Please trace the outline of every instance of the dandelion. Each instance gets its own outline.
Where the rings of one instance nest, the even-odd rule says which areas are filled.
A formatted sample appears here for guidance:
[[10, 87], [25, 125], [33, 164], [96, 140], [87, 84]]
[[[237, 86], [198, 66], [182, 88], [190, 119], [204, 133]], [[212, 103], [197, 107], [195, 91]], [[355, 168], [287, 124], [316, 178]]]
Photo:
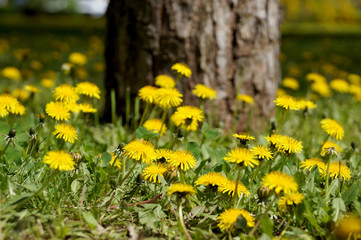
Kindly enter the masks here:
[[142, 139], [136, 139], [125, 146], [123, 147], [124, 153], [124, 155], [129, 157], [134, 160], [141, 161], [147, 164], [151, 163], [156, 157], [155, 151], [153, 145], [149, 142]]
[[161, 163], [165, 163], [169, 161], [172, 157], [174, 153], [174, 151], [169, 149], [157, 149], [155, 150], [156, 156], [156, 161]]
[[252, 140], [256, 140], [255, 139], [254, 137], [249, 135], [249, 133], [241, 133], [243, 132], [237, 134], [233, 134], [233, 137], [238, 138], [236, 139], [240, 139], [239, 140], [242, 145], [246, 145], [247, 142]]
[[36, 86], [32, 85], [25, 85], [25, 90], [26, 90], [31, 93], [35, 93], [39, 92], [39, 90]]
[[278, 207], [281, 213], [291, 208], [296, 205], [301, 203], [304, 199], [304, 196], [300, 193], [296, 192], [294, 193], [286, 194], [285, 196], [281, 197], [281, 199], [279, 201]]
[[[234, 196], [235, 194], [237, 181], [232, 181], [234, 180], [229, 181], [228, 179], [227, 181], [223, 180], [220, 185], [219, 183], [218, 191], [222, 193], [225, 193], [231, 196]], [[237, 192], [237, 196], [240, 197], [242, 193], [248, 196], [249, 196], [249, 190], [239, 181], [238, 180]]]
[[256, 164], [256, 166], [259, 165], [259, 162], [256, 158], [255, 160], [255, 156], [252, 151], [246, 148], [235, 148], [237, 149], [233, 149], [229, 152], [227, 154], [224, 158], [224, 160], [231, 163], [235, 163], [241, 166], [245, 166], [245, 167], [249, 166], [253, 168]]
[[275, 101], [273, 101], [277, 104], [275, 105], [281, 107], [287, 110], [289, 109], [292, 110], [300, 110], [300, 107], [298, 102], [294, 97], [287, 95], [286, 95], [284, 96], [277, 97]]
[[195, 194], [196, 192], [193, 186], [185, 184], [179, 183], [175, 183], [173, 184], [167, 188], [167, 195], [175, 195], [179, 198], [186, 197], [188, 197]]
[[216, 172], [211, 172], [201, 176], [196, 180], [195, 185], [203, 185], [207, 186], [210, 185], [217, 188], [229, 180], [220, 173]]
[[178, 74], [184, 77], [190, 78], [188, 77], [190, 77], [192, 73], [190, 69], [186, 64], [181, 63], [177, 63], [175, 64], [170, 68], [173, 70]]
[[[148, 119], [148, 120], [144, 122], [143, 126], [149, 131], [153, 131], [154, 133], [160, 133], [161, 136], [166, 132], [167, 128], [163, 123], [163, 128], [162, 125], [162, 121], [159, 119]], [[161, 134], [160, 132], [161, 128], [162, 129]]]
[[297, 140], [291, 137], [285, 136], [283, 136], [279, 138], [277, 143], [276, 144], [276, 148], [278, 152], [289, 154], [296, 153], [300, 153], [302, 150], [303, 146], [301, 141], [297, 141]]
[[249, 96], [251, 95], [243, 94], [238, 94], [236, 97], [236, 99], [241, 101], [245, 103], [252, 104], [250, 105], [254, 104], [254, 100], [253, 97]]
[[41, 85], [46, 88], [51, 88], [53, 87], [55, 82], [54, 81], [54, 80], [49, 78], [45, 78], [41, 80]]
[[253, 227], [255, 224], [255, 218], [247, 211], [243, 209], [227, 209], [217, 217], [218, 221], [219, 221], [218, 226], [221, 230], [226, 231], [231, 231], [234, 229], [235, 225], [234, 225], [236, 222], [239, 215], [243, 216], [247, 223], [248, 228], [249, 227]]
[[158, 75], [155, 79], [155, 85], [160, 87], [163, 88], [174, 88], [175, 86], [175, 80], [171, 77], [167, 75]]
[[333, 89], [333, 90], [341, 93], [345, 93], [349, 91], [349, 86], [348, 82], [342, 79], [335, 79], [331, 81], [330, 84], [331, 89]]
[[72, 86], [67, 84], [62, 84], [55, 88], [53, 96], [55, 99], [55, 100], [68, 103], [76, 103], [79, 98], [78, 94], [76, 92], [75, 87]]
[[321, 82], [326, 82], [326, 78], [323, 76], [317, 73], [310, 73], [306, 75], [306, 79], [309, 81], [316, 82], [316, 83]]
[[69, 74], [73, 69], [74, 65], [73, 67], [73, 64], [69, 63], [65, 63], [63, 64], [62, 64], [61, 68], [63, 73], [65, 74]]
[[57, 120], [57, 121], [61, 121], [65, 120], [65, 121], [69, 120], [70, 116], [70, 112], [69, 110], [64, 103], [60, 102], [54, 102], [52, 101], [46, 105], [46, 113], [51, 117]]
[[157, 105], [161, 108], [166, 109], [179, 106], [183, 101], [182, 99], [183, 95], [176, 89], [169, 89], [161, 88], [156, 90], [154, 97], [154, 103]]
[[0, 105], [0, 116], [1, 118], [5, 118], [9, 113], [6, 108], [5, 105], [1, 104]]
[[311, 90], [319, 94], [324, 97], [330, 97], [332, 95], [331, 92], [330, 88], [327, 83], [328, 82], [316, 82], [311, 85]]
[[255, 147], [251, 150], [253, 152], [254, 156], [255, 156], [259, 159], [257, 160], [265, 160], [263, 159], [271, 160], [273, 159], [273, 155], [270, 149], [267, 147], [260, 145], [259, 145]]
[[79, 65], [85, 65], [87, 62], [87, 57], [83, 54], [78, 52], [74, 52], [69, 55], [69, 60], [72, 64]]
[[77, 105], [78, 109], [79, 110], [84, 113], [93, 113], [97, 112], [97, 108], [96, 110], [91, 104], [84, 103], [79, 104]]
[[[5, 110], [12, 114], [20, 115], [24, 115], [26, 110], [24, 106], [14, 97], [9, 94], [0, 94], [0, 105], [4, 105], [2, 106], [6, 109]], [[3, 109], [2, 113], [7, 115]]]
[[306, 161], [300, 162], [300, 166], [304, 171], [306, 170], [310, 170], [315, 166], [317, 165], [319, 170], [322, 171], [324, 170], [326, 166], [325, 163], [322, 162], [322, 159], [318, 158], [312, 158], [308, 159]]
[[287, 88], [294, 90], [298, 90], [299, 88], [299, 84], [297, 80], [293, 78], [284, 78], [282, 82], [282, 85]]
[[158, 88], [151, 86], [145, 86], [139, 90], [138, 93], [139, 98], [147, 103], [152, 104], [154, 101], [156, 93], [158, 89]]
[[195, 167], [196, 163], [196, 159], [195, 158], [189, 151], [185, 150], [176, 150], [172, 155], [168, 161], [167, 159], [168, 164], [172, 167], [176, 167], [186, 171]]
[[45, 154], [43, 162], [48, 165], [53, 169], [57, 169], [61, 171], [66, 171], [73, 170], [74, 168], [75, 163], [71, 155], [68, 153], [62, 150], [58, 150], [54, 151], [50, 151]]
[[[351, 173], [349, 169], [343, 162], [339, 161], [332, 161], [331, 163], [330, 161], [329, 171], [330, 177], [333, 179], [335, 179], [339, 177], [340, 175], [341, 180], [346, 181], [344, 180], [349, 180], [351, 177]], [[327, 165], [325, 165], [322, 167], [322, 171], [320, 171], [322, 175], [322, 176], [326, 177], [327, 171]]]
[[212, 100], [216, 98], [216, 90], [213, 89], [206, 86], [202, 84], [197, 84], [193, 90], [192, 93], [198, 97], [198, 98], [203, 99], [208, 99]]
[[321, 127], [326, 133], [332, 137], [337, 138], [335, 139], [340, 140], [342, 139], [344, 135], [344, 131], [342, 126], [336, 121], [328, 118], [321, 120]]
[[158, 176], [159, 175], [163, 177], [164, 177], [164, 173], [167, 171], [167, 167], [165, 164], [159, 163], [154, 163], [147, 167], [142, 171], [142, 175], [144, 179], [155, 183], [158, 182], [160, 183]]
[[341, 147], [337, 144], [331, 141], [327, 141], [322, 145], [321, 152], [321, 156], [325, 156], [329, 150], [329, 149], [333, 149], [331, 150], [337, 153], [341, 153], [342, 151]]
[[178, 107], [176, 111], [171, 117], [171, 121], [177, 126], [187, 131], [196, 131], [198, 128], [198, 122], [202, 122], [204, 120], [204, 116], [203, 112], [199, 108], [192, 106], [181, 106], [183, 107]]
[[100, 99], [100, 94], [101, 92], [97, 85], [93, 83], [89, 82], [82, 82], [77, 84], [75, 89], [77, 93], [83, 95], [87, 96], [91, 98], [95, 98]]
[[3, 77], [7, 78], [11, 80], [17, 80], [21, 79], [21, 74], [19, 70], [17, 68], [13, 67], [7, 67], [3, 69], [1, 73]]
[[74, 141], [78, 139], [77, 134], [77, 133], [74, 127], [68, 124], [62, 123], [56, 126], [55, 125], [55, 130], [53, 133], [53, 135], [55, 135], [57, 139], [62, 139], [65, 141], [72, 143], [74, 143]]
[[317, 107], [317, 106], [314, 102], [307, 100], [301, 99], [303, 100], [299, 100], [298, 103], [300, 107], [300, 109], [304, 110], [309, 109], [307, 110], [311, 110]]
[[355, 239], [360, 239], [361, 237], [361, 218], [360, 218], [356, 216], [348, 215], [350, 216], [346, 216], [337, 222], [335, 229], [336, 238], [339, 239], [350, 239], [348, 240]]
[[298, 186], [296, 182], [293, 177], [287, 174], [278, 171], [274, 171], [266, 175], [262, 180], [262, 186], [267, 187], [271, 190], [275, 190], [276, 194], [280, 194], [280, 192], [287, 194], [295, 192], [297, 192], [298, 188]]
[[361, 77], [359, 75], [355, 74], [349, 74], [347, 77], [350, 82], [355, 85], [360, 85], [361, 81]]
[[12, 95], [14, 97], [21, 101], [25, 101], [29, 98], [30, 94], [26, 91], [23, 89], [17, 88], [13, 90]]

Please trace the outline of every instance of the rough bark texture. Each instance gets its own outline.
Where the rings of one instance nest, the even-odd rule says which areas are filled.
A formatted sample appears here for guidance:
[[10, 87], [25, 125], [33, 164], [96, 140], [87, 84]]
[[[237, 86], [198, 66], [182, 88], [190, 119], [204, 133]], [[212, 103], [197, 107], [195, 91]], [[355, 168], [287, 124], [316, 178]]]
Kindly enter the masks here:
[[[275, 93], [280, 76], [278, 56], [279, 56], [280, 18], [279, 0], [130, 0], [110, 0], [107, 15], [108, 20], [107, 29], [106, 59], [107, 63], [106, 84], [107, 89], [115, 88], [120, 102], [124, 98], [126, 86], [130, 86], [133, 95], [145, 84], [153, 84], [155, 76], [159, 74], [170, 74], [170, 66], [176, 62], [182, 62], [188, 64], [192, 70], [192, 78], [180, 84], [187, 104], [196, 101], [190, 90], [198, 83], [202, 83], [217, 90], [216, 111], [221, 121], [225, 123], [226, 128], [231, 126], [235, 104], [235, 96], [239, 93], [245, 93], [254, 97], [257, 105], [253, 111], [255, 115], [264, 119], [273, 115]], [[241, 116], [238, 128], [244, 129], [245, 118]]]

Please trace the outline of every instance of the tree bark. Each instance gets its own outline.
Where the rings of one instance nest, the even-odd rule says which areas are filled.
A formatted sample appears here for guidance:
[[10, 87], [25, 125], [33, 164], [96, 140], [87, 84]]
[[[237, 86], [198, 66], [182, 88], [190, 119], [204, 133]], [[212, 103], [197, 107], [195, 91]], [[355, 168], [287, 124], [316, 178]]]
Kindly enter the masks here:
[[[130, 87], [133, 96], [137, 94], [138, 89], [147, 84], [153, 84], [155, 77], [159, 74], [171, 74], [170, 69], [171, 65], [177, 62], [182, 62], [188, 64], [193, 72], [190, 79], [179, 84], [184, 95], [185, 103], [192, 104], [198, 100], [190, 92], [196, 84], [202, 83], [217, 90], [216, 111], [220, 121], [224, 122], [225, 129], [232, 125], [233, 114], [235, 109], [236, 94], [243, 93], [253, 96], [257, 106], [253, 113], [254, 117], [258, 119], [269, 119], [274, 113], [274, 100], [278, 82], [280, 78], [279, 57], [280, 23], [280, 4], [278, 0], [131, 0], [110, 0], [107, 14], [106, 65], [106, 88], [109, 92], [113, 87], [116, 91], [119, 105], [123, 105], [126, 87]], [[242, 114], [239, 119], [238, 129], [244, 131], [246, 115]], [[122, 108], [118, 108], [119, 112], [124, 112]], [[107, 99], [108, 105], [111, 100]]]

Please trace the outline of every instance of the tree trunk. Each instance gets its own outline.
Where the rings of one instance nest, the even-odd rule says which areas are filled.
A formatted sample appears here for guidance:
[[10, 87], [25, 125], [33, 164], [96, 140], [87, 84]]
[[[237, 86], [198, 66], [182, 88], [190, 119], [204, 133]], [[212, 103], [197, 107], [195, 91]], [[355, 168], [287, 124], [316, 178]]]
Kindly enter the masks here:
[[[129, 86], [133, 96], [137, 94], [138, 89], [147, 84], [153, 84], [155, 76], [159, 74], [171, 74], [170, 69], [171, 65], [177, 62], [182, 62], [188, 64], [193, 72], [191, 78], [180, 85], [184, 95], [185, 103], [190, 104], [197, 100], [190, 92], [196, 84], [202, 83], [217, 90], [216, 111], [220, 121], [224, 122], [226, 128], [231, 127], [235, 106], [235, 98], [237, 94], [244, 93], [253, 96], [257, 106], [253, 111], [256, 118], [269, 119], [274, 113], [274, 101], [277, 83], [280, 78], [279, 61], [280, 17], [279, 0], [132, 0], [110, 0], [107, 15], [106, 64], [106, 91], [115, 88], [120, 106], [124, 105], [125, 89]], [[245, 129], [245, 114], [239, 118], [238, 129]], [[106, 103], [110, 103], [109, 94]], [[124, 109], [118, 108], [120, 112]]]

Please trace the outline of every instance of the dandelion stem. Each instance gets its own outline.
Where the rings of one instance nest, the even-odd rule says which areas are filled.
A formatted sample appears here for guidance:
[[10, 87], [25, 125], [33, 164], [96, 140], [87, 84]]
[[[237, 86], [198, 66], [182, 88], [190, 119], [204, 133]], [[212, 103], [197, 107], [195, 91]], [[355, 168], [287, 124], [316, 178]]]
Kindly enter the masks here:
[[192, 239], [185, 225], [183, 217], [182, 204], [179, 204], [179, 219], [182, 227], [188, 240], [192, 240]]
[[1, 158], [4, 154], [8, 148], [11, 142], [12, 141], [8, 141], [5, 147], [1, 153], [0, 154], [0, 160]]
[[263, 214], [252, 229], [249, 233], [248, 236], [250, 236], [254, 235], [256, 231], [261, 223], [263, 219], [268, 212], [272, 206], [276, 198], [274, 198], [267, 208]]
[[146, 115], [147, 115], [149, 108], [149, 103], [146, 103], [146, 104], [145, 108], [141, 117], [141, 119], [139, 123], [139, 126], [142, 126], [143, 123]]
[[273, 134], [276, 134], [280, 127], [282, 122], [283, 122], [283, 121], [285, 114], [286, 110], [282, 110], [281, 116], [279, 122], [278, 120], [277, 126]]
[[[160, 132], [161, 133], [165, 124], [165, 122], [167, 114], [168, 111], [166, 110], [164, 110], [162, 116], [162, 122], [161, 127], [159, 131], [159, 134]], [[157, 139], [155, 147], [157, 147], [159, 142], [160, 136], [160, 133], [159, 135], [157, 138]]]
[[236, 180], [236, 184], [235, 188], [234, 193], [231, 200], [228, 208], [232, 208], [231, 207], [234, 201], [236, 195], [238, 195], [238, 186], [241, 170], [241, 168], [239, 168]]
[[122, 179], [118, 185], [119, 186], [121, 186], [124, 182], [129, 176], [133, 171], [138, 163], [140, 162], [136, 161], [133, 165], [132, 167], [128, 172], [126, 176]]

